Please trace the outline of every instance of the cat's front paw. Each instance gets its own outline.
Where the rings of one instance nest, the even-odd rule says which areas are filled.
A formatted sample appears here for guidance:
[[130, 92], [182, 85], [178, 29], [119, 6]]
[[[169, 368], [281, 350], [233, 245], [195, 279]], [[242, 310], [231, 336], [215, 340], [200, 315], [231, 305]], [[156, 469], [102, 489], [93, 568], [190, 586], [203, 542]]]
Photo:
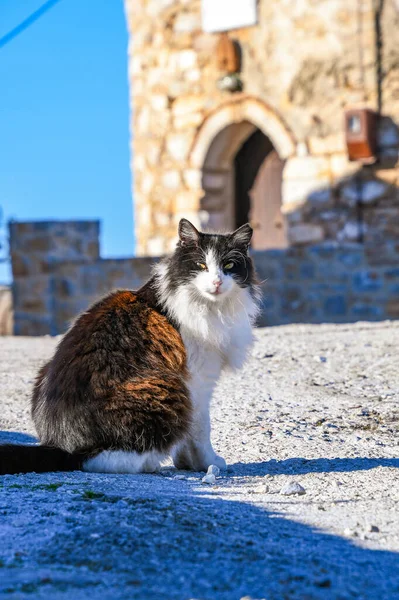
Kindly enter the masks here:
[[224, 458], [220, 456], [215, 454], [215, 455], [211, 464], [216, 465], [222, 471], [227, 469], [227, 465], [225, 460]]
[[215, 453], [212, 448], [205, 448], [193, 442], [188, 442], [177, 450], [173, 455], [174, 464], [177, 469], [199, 471], [206, 471], [210, 465], [216, 465], [222, 470], [227, 470], [226, 461]]

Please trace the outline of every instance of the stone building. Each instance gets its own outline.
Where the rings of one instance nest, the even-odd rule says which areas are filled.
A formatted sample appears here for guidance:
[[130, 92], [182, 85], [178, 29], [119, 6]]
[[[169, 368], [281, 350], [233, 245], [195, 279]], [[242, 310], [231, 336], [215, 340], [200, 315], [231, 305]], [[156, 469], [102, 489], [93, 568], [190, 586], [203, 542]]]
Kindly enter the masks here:
[[[396, 164], [399, 142], [399, 12], [393, 0], [188, 0], [124, 0], [130, 34], [129, 71], [132, 117], [132, 168], [134, 175], [135, 230], [139, 255], [159, 255], [169, 251], [174, 244], [178, 219], [183, 216], [204, 227], [230, 229], [250, 219], [255, 228], [253, 249], [331, 242], [360, 242], [377, 244], [395, 239], [399, 233], [398, 169]], [[371, 108], [378, 114], [377, 161], [368, 167], [348, 160], [344, 126], [344, 111], [349, 107]]]

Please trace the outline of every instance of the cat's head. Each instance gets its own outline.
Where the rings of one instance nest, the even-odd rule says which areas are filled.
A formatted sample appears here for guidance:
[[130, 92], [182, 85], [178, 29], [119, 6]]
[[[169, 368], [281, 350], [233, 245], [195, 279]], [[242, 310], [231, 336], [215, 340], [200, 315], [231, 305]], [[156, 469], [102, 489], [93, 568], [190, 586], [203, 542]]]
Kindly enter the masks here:
[[179, 240], [175, 251], [169, 261], [168, 268], [168, 284], [171, 291], [181, 286], [188, 286], [198, 299], [203, 299], [211, 303], [221, 302], [243, 288], [249, 288], [250, 293], [254, 293], [256, 281], [254, 269], [252, 261], [248, 254], [248, 250], [253, 231], [249, 224], [244, 225], [232, 233], [228, 234], [211, 234], [199, 232], [187, 219], [181, 219], [179, 226]]

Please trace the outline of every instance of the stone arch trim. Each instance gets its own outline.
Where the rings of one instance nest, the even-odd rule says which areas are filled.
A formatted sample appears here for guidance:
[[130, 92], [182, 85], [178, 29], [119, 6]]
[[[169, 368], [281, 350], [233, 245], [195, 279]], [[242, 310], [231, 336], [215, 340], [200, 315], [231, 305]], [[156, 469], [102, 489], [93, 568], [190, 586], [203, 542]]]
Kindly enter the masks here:
[[230, 125], [245, 122], [249, 122], [258, 128], [269, 138], [280, 157], [284, 160], [295, 154], [296, 148], [294, 136], [277, 113], [266, 104], [258, 99], [250, 97], [242, 97], [237, 100], [230, 102], [219, 107], [207, 117], [197, 133], [193, 143], [190, 155], [190, 163], [193, 168], [202, 169], [208, 150], [217, 134]]

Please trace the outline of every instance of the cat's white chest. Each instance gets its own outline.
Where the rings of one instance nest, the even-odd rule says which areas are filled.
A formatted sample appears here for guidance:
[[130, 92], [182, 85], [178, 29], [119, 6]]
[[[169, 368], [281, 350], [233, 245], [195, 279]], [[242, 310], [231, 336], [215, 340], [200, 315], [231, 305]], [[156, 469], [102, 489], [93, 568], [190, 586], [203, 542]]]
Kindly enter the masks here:
[[191, 332], [187, 331], [182, 331], [182, 336], [187, 355], [187, 363], [190, 376], [190, 381], [189, 386], [198, 389], [210, 390], [215, 384], [220, 375], [222, 367], [223, 361], [221, 354], [216, 348], [199, 339], [192, 336]]
[[192, 384], [195, 388], [202, 387], [209, 391], [215, 384], [224, 368], [238, 369], [242, 367], [253, 341], [253, 337], [251, 324], [245, 311], [241, 312], [236, 320], [228, 322], [213, 320], [209, 328], [210, 334], [208, 339], [198, 338], [190, 328], [183, 327], [181, 333], [187, 354], [187, 362]]

